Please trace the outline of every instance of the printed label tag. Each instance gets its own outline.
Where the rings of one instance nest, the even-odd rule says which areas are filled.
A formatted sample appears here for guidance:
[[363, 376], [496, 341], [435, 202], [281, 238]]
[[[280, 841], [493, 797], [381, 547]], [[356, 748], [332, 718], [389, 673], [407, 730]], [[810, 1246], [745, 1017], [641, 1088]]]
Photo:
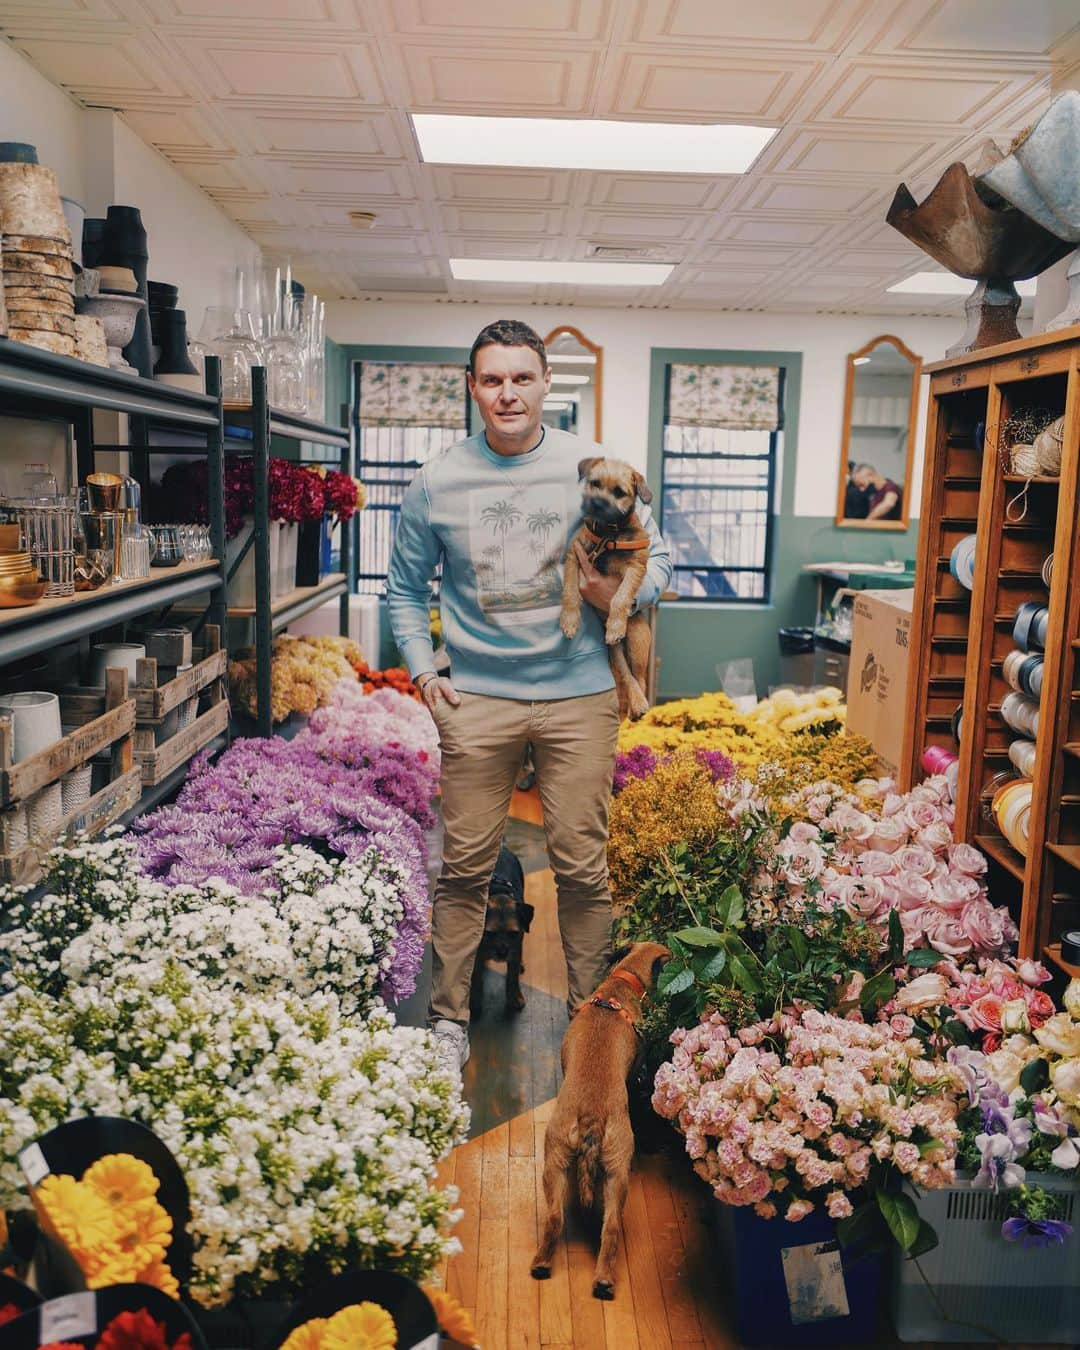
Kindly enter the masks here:
[[33, 1143], [19, 1153], [19, 1161], [26, 1180], [32, 1186], [38, 1185], [50, 1172], [50, 1168], [38, 1143]]
[[86, 1291], [48, 1301], [39, 1308], [39, 1344], [44, 1345], [67, 1341], [77, 1337], [93, 1335], [97, 1332], [96, 1297], [94, 1291]]
[[834, 1240], [780, 1249], [792, 1323], [798, 1325], [850, 1315], [838, 1242]]

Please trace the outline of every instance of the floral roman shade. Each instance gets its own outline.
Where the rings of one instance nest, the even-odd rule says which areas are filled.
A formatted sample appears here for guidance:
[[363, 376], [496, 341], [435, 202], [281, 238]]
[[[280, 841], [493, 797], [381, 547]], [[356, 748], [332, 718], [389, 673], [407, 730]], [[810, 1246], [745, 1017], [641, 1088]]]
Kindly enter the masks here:
[[466, 380], [464, 367], [451, 364], [419, 363], [388, 363], [364, 361], [360, 363], [359, 421], [365, 427], [396, 426], [421, 426], [466, 429]]
[[780, 372], [777, 367], [691, 364], [673, 363], [670, 367], [667, 421], [669, 425], [776, 431], [781, 424], [779, 400]]

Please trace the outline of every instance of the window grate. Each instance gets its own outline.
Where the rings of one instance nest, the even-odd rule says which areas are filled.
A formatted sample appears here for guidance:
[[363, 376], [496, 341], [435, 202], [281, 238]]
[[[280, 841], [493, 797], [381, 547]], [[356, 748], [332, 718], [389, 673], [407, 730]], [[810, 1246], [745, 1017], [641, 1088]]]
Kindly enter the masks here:
[[[728, 603], [763, 604], [769, 601], [774, 522], [773, 508], [778, 456], [778, 432], [670, 425], [666, 393], [662, 456], [661, 515], [663, 533], [672, 551], [673, 571], [672, 587], [679, 596]], [[780, 399], [782, 408], [784, 379], [780, 373]]]
[[383, 594], [401, 506], [406, 488], [418, 469], [463, 437], [460, 428], [394, 425], [360, 426], [360, 383], [358, 362], [354, 367], [355, 392], [354, 419], [358, 460], [357, 472], [364, 484], [367, 494], [358, 557], [357, 588], [360, 593]]

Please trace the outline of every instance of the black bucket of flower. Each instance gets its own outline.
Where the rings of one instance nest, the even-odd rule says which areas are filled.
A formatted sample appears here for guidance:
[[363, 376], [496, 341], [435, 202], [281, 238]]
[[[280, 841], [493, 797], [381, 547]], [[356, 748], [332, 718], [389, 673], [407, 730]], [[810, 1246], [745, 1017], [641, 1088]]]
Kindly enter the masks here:
[[[193, 1243], [189, 1231], [191, 1215], [188, 1190], [182, 1170], [167, 1146], [148, 1127], [128, 1119], [100, 1116], [87, 1116], [61, 1124], [45, 1134], [19, 1156], [34, 1198], [51, 1277], [42, 1290], [52, 1296], [83, 1288], [85, 1281], [77, 1281], [59, 1248], [64, 1246], [46, 1214], [37, 1191], [47, 1176], [67, 1175], [79, 1180], [96, 1164], [119, 1155], [127, 1155], [148, 1166], [159, 1184], [154, 1198], [171, 1220], [171, 1233], [163, 1260], [183, 1292], [191, 1276]], [[124, 1204], [122, 1175], [115, 1195], [106, 1196], [111, 1204]]]
[[206, 1342], [187, 1308], [159, 1290], [145, 1284], [123, 1284], [48, 1300], [0, 1326], [0, 1350], [37, 1350], [40, 1345], [61, 1343], [66, 1346], [82, 1346], [89, 1350], [166, 1350], [206, 1350]]
[[345, 1272], [333, 1278], [297, 1305], [275, 1345], [279, 1348], [285, 1346], [292, 1332], [315, 1319], [328, 1320], [343, 1316], [354, 1316], [358, 1326], [377, 1319], [378, 1314], [362, 1309], [361, 1305], [375, 1305], [392, 1319], [398, 1350], [425, 1350], [438, 1346], [439, 1327], [433, 1306], [419, 1285], [401, 1274], [386, 1271], [359, 1270]]
[[0, 1328], [16, 1318], [38, 1306], [42, 1301], [40, 1295], [27, 1284], [11, 1275], [0, 1273]]

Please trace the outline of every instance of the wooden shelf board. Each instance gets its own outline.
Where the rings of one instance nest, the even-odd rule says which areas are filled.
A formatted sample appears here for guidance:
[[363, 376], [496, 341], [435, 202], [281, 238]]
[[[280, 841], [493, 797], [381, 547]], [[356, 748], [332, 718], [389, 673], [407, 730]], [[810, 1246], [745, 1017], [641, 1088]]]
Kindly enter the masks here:
[[1074, 965], [1067, 961], [1061, 956], [1061, 943], [1052, 943], [1043, 948], [1043, 956], [1071, 978], [1080, 978], [1080, 966]]
[[1046, 846], [1050, 852], [1073, 868], [1080, 871], [1080, 845], [1048, 842]]
[[992, 859], [1007, 870], [1018, 880], [1023, 881], [1024, 875], [1024, 859], [1003, 838], [995, 836], [977, 836], [974, 843]]
[[[940, 370], [952, 370], [962, 366], [977, 364], [1016, 354], [1026, 355], [1035, 350], [1080, 341], [1080, 326], [1072, 326], [1033, 337], [1022, 338], [993, 346], [978, 349], [960, 356], [949, 357], [937, 362], [929, 363], [923, 367], [923, 373], [935, 373]], [[1041, 372], [1035, 371], [1032, 375], [1039, 376]], [[959, 392], [970, 392], [966, 389]]]
[[945, 474], [944, 481], [946, 485], [955, 486], [963, 486], [976, 487], [980, 486], [981, 478], [977, 475], [953, 474]]
[[1080, 759], [1080, 743], [1066, 743], [1061, 746], [1062, 752], [1076, 758]]
[[[274, 616], [299, 603], [308, 599], [315, 600], [316, 596], [324, 592], [328, 592], [339, 586], [345, 580], [344, 573], [332, 573], [323, 577], [317, 587], [299, 587], [279, 597], [272, 602], [271, 611]], [[230, 617], [243, 618], [253, 617], [256, 612], [255, 607], [230, 607], [228, 613]]]
[[1021, 484], [1050, 484], [1059, 485], [1060, 477], [1056, 475], [1036, 475], [1029, 478], [1021, 474], [1007, 473], [1003, 475], [1005, 482]]
[[191, 562], [183, 562], [173, 568], [152, 569], [150, 578], [119, 582], [115, 584], [107, 583], [93, 591], [82, 592], [70, 597], [59, 597], [43, 599], [34, 605], [20, 608], [0, 610], [0, 633], [7, 627], [13, 627], [37, 620], [45, 616], [87, 607], [115, 597], [144, 589], [149, 590], [156, 586], [203, 571], [210, 573], [220, 570], [220, 563], [214, 560], [200, 560]]

